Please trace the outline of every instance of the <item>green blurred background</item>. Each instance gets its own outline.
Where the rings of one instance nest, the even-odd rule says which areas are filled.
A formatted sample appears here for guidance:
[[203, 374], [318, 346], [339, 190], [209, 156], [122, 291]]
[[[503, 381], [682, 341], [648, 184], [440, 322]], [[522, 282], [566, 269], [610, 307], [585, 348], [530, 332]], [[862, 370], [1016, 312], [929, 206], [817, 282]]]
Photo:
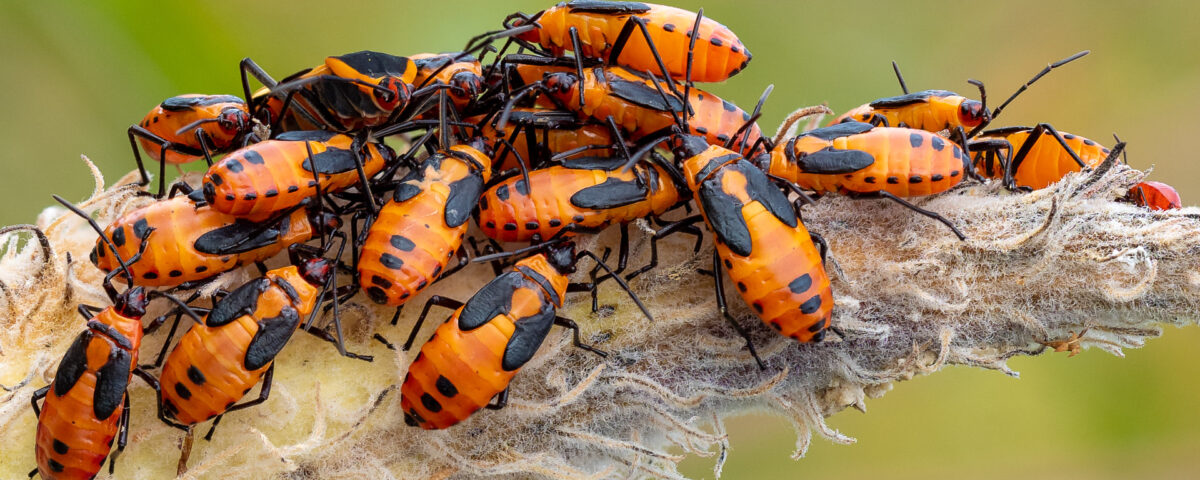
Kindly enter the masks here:
[[[1137, 167], [1155, 166], [1152, 178], [1172, 182], [1188, 205], [1200, 192], [1187, 145], [1200, 129], [1200, 28], [1200, 5], [1193, 2], [1130, 2], [1120, 5], [1083, 2], [795, 2], [688, 0], [676, 6], [698, 9], [734, 29], [755, 56], [749, 69], [711, 91], [749, 108], [768, 82], [777, 85], [761, 123], [769, 132], [791, 108], [828, 101], [839, 112], [870, 100], [899, 93], [888, 62], [899, 62], [912, 89], [944, 88], [975, 96], [966, 78], [985, 80], [993, 101], [1000, 101], [1044, 64], [1087, 48], [1094, 54], [1049, 76], [1007, 110], [996, 126], [1046, 122], [1110, 145], [1113, 131], [1129, 142], [1130, 162]], [[81, 200], [92, 183], [78, 156], [87, 153], [112, 181], [133, 167], [125, 129], [165, 97], [183, 93], [240, 93], [236, 62], [248, 55], [278, 77], [318, 63], [324, 56], [371, 48], [400, 55], [460, 48], [468, 36], [497, 26], [506, 13], [538, 11], [549, 3], [461, 1], [60, 2], [6, 2], [0, 26], [4, 74], [0, 76], [0, 142], [7, 158], [0, 180], [0, 224], [30, 223], [54, 193]], [[1194, 477], [1200, 474], [1200, 363], [1195, 349], [1200, 331], [1173, 329], [1123, 360], [1092, 349], [1070, 360], [1063, 354], [1011, 361], [1023, 375], [1019, 381], [994, 372], [959, 368], [901, 384], [884, 398], [868, 402], [869, 415], [848, 411], [830, 418], [830, 424], [860, 441], [849, 448], [815, 438], [806, 460], [792, 462], [793, 435], [781, 417], [747, 416], [728, 422], [733, 445], [723, 478], [1012, 478]], [[696, 458], [685, 463], [689, 476], [712, 478], [710, 460]]]

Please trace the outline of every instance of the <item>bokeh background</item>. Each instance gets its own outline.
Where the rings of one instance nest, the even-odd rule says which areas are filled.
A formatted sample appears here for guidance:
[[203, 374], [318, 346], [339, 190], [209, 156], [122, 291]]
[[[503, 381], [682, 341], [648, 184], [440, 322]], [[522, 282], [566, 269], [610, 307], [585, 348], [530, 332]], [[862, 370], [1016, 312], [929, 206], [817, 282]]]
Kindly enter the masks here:
[[[1200, 106], [1200, 3], [1184, 1], [1130, 2], [1119, 5], [1087, 1], [927, 2], [800, 2], [680, 0], [675, 5], [704, 12], [734, 29], [755, 56], [749, 69], [711, 91], [748, 108], [768, 83], [777, 85], [761, 123], [769, 132], [791, 108], [825, 102], [839, 112], [873, 99], [900, 93], [888, 62], [898, 61], [911, 89], [944, 88], [975, 96], [966, 78], [985, 80], [993, 101], [999, 101], [1048, 62], [1088, 48], [1093, 54], [1048, 76], [1005, 111], [995, 126], [1045, 122], [1110, 145], [1113, 131], [1129, 142], [1129, 162], [1178, 187], [1187, 205], [1200, 196], [1200, 172], [1192, 166]], [[134, 167], [124, 130], [165, 97], [183, 93], [240, 93], [237, 62], [248, 55], [278, 78], [321, 61], [324, 56], [369, 49], [401, 54], [458, 49], [470, 35], [495, 27], [512, 10], [536, 11], [550, 4], [541, 2], [430, 1], [70, 2], [6, 2], [0, 21], [0, 143], [4, 157], [0, 183], [0, 224], [30, 223], [55, 193], [78, 201], [90, 192], [91, 180], [78, 155], [87, 154], [112, 181]], [[1012, 360], [1022, 379], [961, 367], [901, 384], [884, 398], [868, 402], [869, 414], [847, 411], [829, 419], [834, 427], [859, 439], [857, 446], [839, 446], [815, 438], [805, 460], [789, 460], [795, 439], [783, 418], [750, 415], [729, 421], [732, 447], [723, 478], [1061, 478], [1196, 477], [1200, 450], [1200, 329], [1175, 330], [1120, 359], [1092, 349], [1070, 360], [1062, 354]], [[710, 459], [689, 459], [685, 471], [693, 477], [713, 477]]]

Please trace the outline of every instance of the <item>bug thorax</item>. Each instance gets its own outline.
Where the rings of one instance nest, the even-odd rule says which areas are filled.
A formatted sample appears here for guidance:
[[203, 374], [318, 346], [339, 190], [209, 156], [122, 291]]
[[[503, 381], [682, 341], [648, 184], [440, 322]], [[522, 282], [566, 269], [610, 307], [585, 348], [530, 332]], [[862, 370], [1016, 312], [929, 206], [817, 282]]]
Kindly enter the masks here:
[[339, 229], [342, 225], [341, 218], [337, 214], [320, 209], [312, 209], [310, 208], [307, 213], [307, 217], [311, 225], [315, 228], [323, 229], [325, 231], [331, 231]]
[[298, 263], [297, 268], [301, 276], [310, 284], [319, 287], [326, 285], [334, 272], [333, 262], [323, 258], [309, 258]]
[[972, 127], [977, 126], [991, 119], [991, 114], [981, 102], [975, 100], [967, 99], [962, 102], [959, 107], [959, 113], [960, 119], [964, 126]]
[[576, 272], [575, 249], [575, 243], [570, 241], [560, 243], [548, 246], [545, 253], [548, 263], [559, 273], [565, 275]]
[[144, 288], [140, 286], [135, 286], [118, 295], [113, 301], [115, 312], [123, 317], [132, 318], [139, 318], [145, 315], [148, 302], [148, 297]]
[[676, 155], [677, 159], [682, 159], [694, 157], [701, 154], [709, 148], [709, 144], [704, 137], [688, 134], [677, 134], [672, 137], [672, 152]]

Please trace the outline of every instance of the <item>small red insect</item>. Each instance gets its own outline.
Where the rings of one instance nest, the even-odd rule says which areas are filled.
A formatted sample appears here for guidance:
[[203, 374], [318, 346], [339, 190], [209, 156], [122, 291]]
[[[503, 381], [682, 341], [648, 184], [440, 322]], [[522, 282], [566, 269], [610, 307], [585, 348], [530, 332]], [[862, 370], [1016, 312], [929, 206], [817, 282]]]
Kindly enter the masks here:
[[1164, 183], [1151, 181], [1144, 181], [1133, 187], [1126, 196], [1127, 200], [1141, 206], [1146, 207], [1152, 210], [1166, 210], [1182, 208], [1181, 199], [1177, 191], [1172, 187]]

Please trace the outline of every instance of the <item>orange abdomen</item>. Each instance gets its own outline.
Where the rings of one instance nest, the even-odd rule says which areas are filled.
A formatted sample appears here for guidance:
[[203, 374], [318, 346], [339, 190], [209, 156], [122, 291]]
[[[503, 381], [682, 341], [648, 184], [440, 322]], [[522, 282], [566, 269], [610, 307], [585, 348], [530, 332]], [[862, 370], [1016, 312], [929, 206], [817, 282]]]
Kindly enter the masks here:
[[819, 192], [843, 192], [867, 194], [884, 191], [903, 197], [930, 195], [945, 191], [961, 182], [963, 177], [965, 156], [957, 145], [933, 133], [921, 130], [892, 127], [877, 127], [868, 129], [870, 125], [858, 124], [864, 131], [836, 137], [830, 140], [824, 139], [821, 132], [850, 125], [850, 124], [812, 131], [778, 146], [771, 152], [768, 173], [791, 181], [804, 189]]
[[[304, 209], [297, 210], [268, 228], [262, 228], [260, 224], [218, 212], [207, 206], [197, 208], [186, 196], [176, 197], [158, 201], [122, 216], [106, 227], [105, 234], [117, 245], [121, 258], [129, 259], [138, 252], [142, 239], [149, 235], [146, 248], [140, 260], [130, 265], [136, 284], [146, 286], [164, 286], [205, 279], [245, 264], [267, 259], [292, 244], [310, 240], [315, 232]], [[118, 264], [101, 242], [92, 251], [92, 262], [106, 272], [118, 268]]]
[[[258, 216], [286, 210], [315, 195], [318, 183], [322, 192], [335, 192], [360, 184], [360, 179], [356, 167], [351, 137], [322, 131], [303, 131], [282, 133], [276, 139], [259, 143], [234, 152], [209, 168], [203, 179], [203, 194], [214, 210], [237, 216]], [[362, 149], [363, 171], [368, 178], [381, 171], [391, 158], [390, 149], [382, 144], [366, 143]], [[311, 162], [308, 155], [310, 146], [312, 153]]]
[[[1050, 133], [1044, 133], [1038, 138], [1014, 173], [1015, 185], [1037, 189], [1044, 188], [1062, 179], [1066, 174], [1081, 171], [1080, 166]], [[1098, 165], [1109, 155], [1110, 150], [1089, 139], [1063, 132], [1060, 132], [1068, 146], [1073, 150], [1089, 168]], [[1019, 129], [1015, 131], [1004, 131], [994, 134], [984, 134], [978, 138], [1003, 138], [1012, 144], [1014, 156], [1020, 151], [1030, 134], [1030, 129]], [[1003, 169], [998, 166], [993, 166], [989, 175], [986, 163], [981, 161], [977, 167], [978, 174], [992, 178], [1001, 178], [1004, 174]]]
[[[543, 27], [525, 34], [522, 38], [539, 43], [558, 57], [565, 50], [572, 50], [572, 44], [568, 33], [571, 26], [578, 30], [583, 56], [607, 60], [615, 43], [631, 14], [636, 15], [645, 20], [648, 32], [670, 75], [674, 78], [683, 80], [687, 71], [688, 49], [697, 13], [673, 7], [643, 3], [613, 3], [613, 9], [600, 2], [590, 2], [587, 9], [569, 4], [560, 4], [545, 11], [537, 22]], [[691, 80], [697, 82], [717, 82], [722, 81], [744, 69], [752, 57], [739, 39], [730, 29], [706, 16], [701, 22], [694, 48]], [[650, 71], [661, 76], [661, 71], [639, 29], [635, 27], [626, 44], [615, 62], [639, 71]]]

